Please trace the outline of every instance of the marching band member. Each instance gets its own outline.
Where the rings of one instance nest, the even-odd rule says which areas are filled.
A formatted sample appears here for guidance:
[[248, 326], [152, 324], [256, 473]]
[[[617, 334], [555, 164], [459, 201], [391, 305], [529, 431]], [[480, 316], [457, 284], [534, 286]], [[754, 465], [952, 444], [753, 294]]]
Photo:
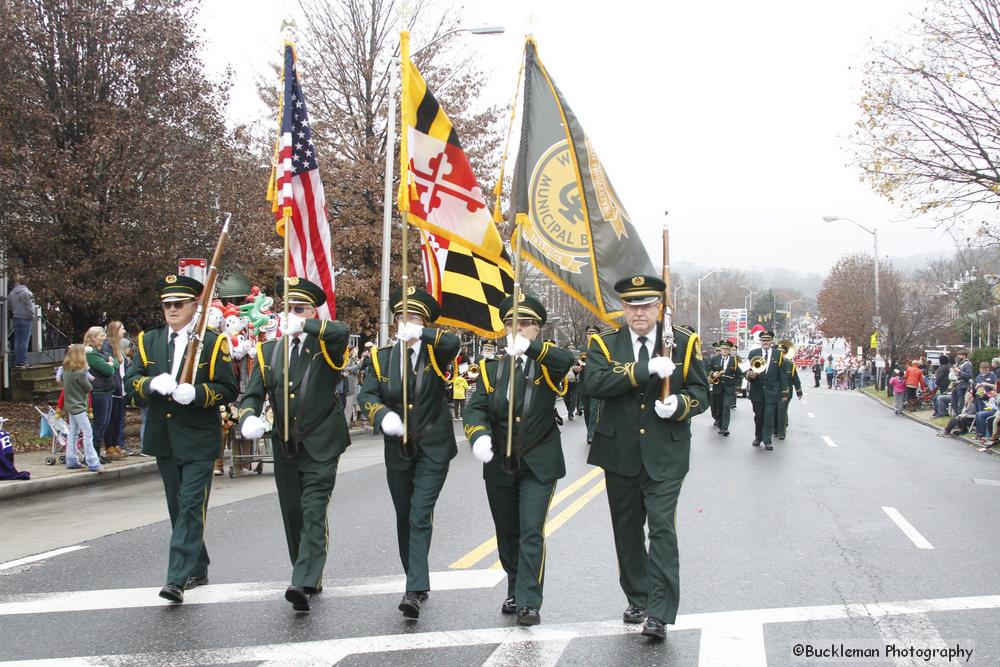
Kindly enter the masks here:
[[[381, 429], [384, 436], [386, 476], [395, 511], [399, 555], [406, 575], [406, 589], [398, 608], [407, 619], [418, 620], [422, 603], [426, 602], [430, 588], [428, 558], [432, 534], [434, 508], [457, 449], [448, 399], [450, 387], [445, 373], [459, 352], [461, 340], [455, 335], [430, 326], [439, 316], [440, 307], [434, 297], [422, 290], [410, 286], [407, 301], [407, 321], [403, 320], [403, 290], [396, 290], [390, 299], [397, 326], [397, 343], [379, 349], [372, 354], [372, 366], [359, 392], [358, 402], [367, 413], [370, 424]], [[403, 363], [407, 363], [407, 441], [404, 447], [403, 396], [402, 385]]]
[[555, 420], [555, 401], [567, 391], [566, 375], [574, 361], [572, 353], [551, 343], [536, 340], [546, 318], [546, 310], [536, 298], [525, 295], [517, 309], [518, 327], [516, 335], [512, 332], [514, 313], [513, 297], [509, 297], [500, 304], [500, 311], [508, 331], [507, 355], [515, 355], [514, 414], [512, 453], [508, 460], [506, 449], [509, 403], [510, 359], [481, 361], [479, 388], [470, 401], [464, 417], [465, 432], [476, 458], [483, 462], [483, 476], [496, 531], [499, 557], [508, 579], [507, 596], [501, 606], [501, 613], [516, 613], [519, 625], [537, 625], [540, 621], [545, 562], [544, 523], [557, 480], [566, 475], [560, 433]]
[[347, 360], [348, 328], [340, 322], [318, 319], [316, 310], [326, 302], [326, 295], [320, 286], [302, 278], [289, 277], [286, 297], [289, 305], [288, 323], [282, 335], [288, 337], [288, 434], [284, 433], [285, 341], [281, 338], [258, 344], [255, 349], [257, 363], [241, 400], [238, 414], [243, 437], [252, 441], [261, 438], [270, 427], [260, 416], [267, 397], [274, 416], [272, 431], [275, 480], [292, 571], [291, 582], [284, 595], [295, 611], [310, 611], [309, 597], [322, 591], [322, 576], [328, 550], [328, 507], [336, 479], [339, 457], [350, 443], [348, 428], [336, 390]]
[[186, 276], [169, 275], [159, 280], [157, 287], [162, 303], [165, 325], [144, 331], [137, 338], [137, 354], [124, 380], [126, 391], [138, 406], [148, 406], [142, 440], [142, 453], [155, 456], [164, 488], [172, 528], [166, 582], [158, 595], [175, 603], [183, 602], [184, 590], [209, 583], [207, 569], [210, 562], [204, 543], [204, 527], [207, 505], [213, 478], [213, 467], [222, 439], [222, 426], [219, 407], [236, 398], [237, 388], [230, 353], [225, 336], [207, 330], [192, 383], [178, 383], [177, 378], [182, 368], [202, 283]]
[[718, 343], [722, 353], [712, 360], [708, 368], [710, 378], [716, 378], [715, 383], [711, 385], [714, 389], [712, 394], [713, 410], [718, 416], [718, 434], [728, 437], [732, 402], [735, 400], [736, 387], [741, 383], [743, 375], [738, 366], [736, 358], [732, 354], [733, 344], [727, 340], [723, 340]]
[[785, 381], [784, 376], [780, 369], [781, 353], [771, 348], [774, 337], [772, 330], [759, 334], [760, 347], [753, 350], [748, 354], [748, 360], [752, 365], [755, 358], [762, 358], [761, 369], [758, 373], [752, 370], [747, 372], [750, 396], [754, 411], [755, 435], [752, 445], [756, 447], [764, 443], [764, 450], [773, 450], [772, 437], [778, 403], [783, 400]]
[[[679, 599], [679, 562], [675, 516], [681, 485], [689, 467], [691, 418], [707, 409], [708, 386], [697, 334], [685, 328], [673, 327], [675, 345], [670, 356], [661, 356], [661, 339], [656, 325], [665, 283], [657, 277], [637, 275], [619, 281], [614, 287], [622, 299], [627, 326], [591, 337], [588, 352], [588, 367], [585, 379], [588, 394], [604, 401], [594, 429], [594, 437], [588, 462], [604, 468], [622, 590], [630, 603], [622, 616], [625, 623], [645, 623], [641, 634], [660, 640], [666, 639], [666, 625], [675, 622]], [[663, 401], [659, 400], [663, 378], [669, 378], [670, 395]], [[649, 523], [649, 548], [647, 553], [644, 526]]]
[[783, 383], [782, 396], [775, 411], [775, 418], [774, 433], [779, 440], [785, 440], [788, 423], [788, 411], [793, 387], [799, 400], [803, 397], [801, 382], [796, 366], [790, 352], [792, 345], [790, 341], [783, 340], [777, 346], [781, 353], [780, 358], [780, 367], [783, 377]]

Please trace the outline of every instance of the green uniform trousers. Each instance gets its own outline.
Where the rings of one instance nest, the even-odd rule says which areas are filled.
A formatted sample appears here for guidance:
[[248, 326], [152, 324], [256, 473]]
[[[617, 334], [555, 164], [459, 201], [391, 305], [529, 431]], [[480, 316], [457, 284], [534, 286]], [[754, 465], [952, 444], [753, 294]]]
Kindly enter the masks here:
[[396, 470], [386, 467], [387, 480], [396, 515], [397, 540], [400, 558], [407, 577], [406, 592], [425, 592], [430, 590], [428, 556], [432, 537], [434, 508], [449, 469], [449, 463], [440, 464], [429, 459], [423, 451], [419, 449], [419, 453], [406, 470]]
[[315, 461], [304, 448], [300, 448], [296, 457], [289, 461], [274, 460], [275, 479], [290, 560], [293, 565], [291, 585], [318, 588], [322, 585], [322, 577], [328, 551], [329, 535], [327, 516], [329, 503], [335, 483], [339, 457], [323, 462]]
[[207, 576], [207, 569], [210, 562], [204, 542], [204, 532], [207, 508], [213, 478], [214, 460], [180, 461], [173, 455], [166, 457], [156, 457], [157, 465], [163, 483], [172, 529], [168, 560], [168, 569], [166, 582], [183, 588], [190, 576]]
[[780, 398], [775, 410], [775, 416], [774, 433], [782, 438], [786, 437], [786, 431], [788, 423], [788, 411], [790, 400], [782, 400]]
[[712, 413], [718, 423], [721, 430], [728, 431], [731, 419], [732, 400], [735, 395], [735, 390], [727, 390], [717, 385], [710, 398], [712, 405]]
[[777, 404], [769, 402], [763, 399], [751, 399], [754, 413], [755, 429], [755, 440], [759, 442], [771, 443], [775, 424], [775, 420], [778, 409]]
[[[630, 604], [646, 608], [648, 614], [669, 625], [675, 622], [679, 601], [679, 556], [675, 521], [676, 509], [683, 478], [658, 481], [651, 479], [643, 466], [637, 477], [623, 476], [606, 470], [605, 476], [620, 576], [620, 584]], [[646, 550], [644, 526], [649, 521], [649, 551]]]
[[512, 485], [501, 485], [486, 481], [487, 496], [496, 531], [499, 557], [502, 566], [508, 576], [508, 597], [513, 597], [517, 606], [540, 609], [542, 604], [545, 560], [544, 528], [550, 503], [556, 487], [556, 481], [541, 483], [523, 462]]

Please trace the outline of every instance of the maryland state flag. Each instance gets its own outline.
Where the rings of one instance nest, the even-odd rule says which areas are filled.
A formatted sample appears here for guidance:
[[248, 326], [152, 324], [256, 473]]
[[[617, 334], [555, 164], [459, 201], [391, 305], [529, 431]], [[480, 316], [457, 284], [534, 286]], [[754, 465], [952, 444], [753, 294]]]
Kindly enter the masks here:
[[583, 129], [538, 58], [535, 41], [529, 37], [525, 49], [525, 76], [520, 148], [513, 178], [511, 214], [517, 223], [517, 233], [523, 233], [522, 250], [533, 264], [597, 316], [612, 326], [621, 314], [621, 305], [613, 286], [620, 278], [638, 274], [658, 275], [640, 239]]
[[408, 222], [423, 231], [425, 274], [429, 292], [437, 297], [442, 309], [438, 322], [471, 330], [483, 336], [494, 337], [504, 332], [499, 313], [500, 302], [513, 290], [513, 272], [510, 261], [466, 155], [453, 127], [409, 57], [409, 33], [401, 32], [402, 87], [401, 102], [402, 129], [400, 144], [400, 183], [398, 206]]

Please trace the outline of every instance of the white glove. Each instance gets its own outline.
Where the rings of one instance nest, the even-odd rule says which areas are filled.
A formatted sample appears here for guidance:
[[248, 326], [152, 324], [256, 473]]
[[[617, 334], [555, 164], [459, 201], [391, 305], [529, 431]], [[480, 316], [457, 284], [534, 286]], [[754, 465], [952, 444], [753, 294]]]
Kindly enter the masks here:
[[186, 383], [182, 383], [177, 385], [172, 394], [174, 401], [182, 405], [188, 405], [194, 400], [196, 393], [195, 387], [191, 384]]
[[253, 415], [251, 415], [246, 418], [241, 427], [241, 433], [243, 437], [248, 440], [257, 440], [261, 438], [267, 430], [268, 426], [266, 422], [261, 418]]
[[487, 463], [492, 460], [493, 456], [491, 435], [483, 435], [476, 440], [472, 447], [472, 452], [475, 458], [483, 463]]
[[655, 374], [662, 378], [666, 378], [671, 376], [675, 368], [675, 365], [669, 357], [662, 356], [658, 357], [654, 357], [648, 361], [648, 370], [650, 374]]
[[390, 410], [384, 417], [381, 423], [381, 429], [385, 435], [396, 437], [402, 437], [404, 432], [402, 421], [398, 414]]
[[287, 326], [283, 333], [286, 335], [292, 336], [303, 332], [305, 319], [293, 313], [289, 312]]
[[248, 339], [243, 341], [233, 349], [232, 353], [234, 358], [240, 360], [253, 353], [256, 347], [256, 343], [253, 339]]
[[408, 342], [418, 340], [421, 336], [423, 331], [423, 327], [417, 323], [407, 322], [399, 325], [396, 335], [396, 339], [403, 342]]
[[177, 387], [177, 383], [174, 377], [168, 373], [161, 373], [153, 378], [150, 383], [150, 391], [166, 396], [171, 395]]
[[678, 406], [678, 399], [676, 395], [669, 395], [665, 401], [655, 400], [654, 409], [658, 417], [666, 419], [671, 417], [676, 413]]
[[513, 341], [512, 342], [510, 336], [507, 337], [507, 342], [506, 353], [511, 356], [519, 356], [525, 353], [529, 346], [531, 341], [519, 334], [514, 336]]

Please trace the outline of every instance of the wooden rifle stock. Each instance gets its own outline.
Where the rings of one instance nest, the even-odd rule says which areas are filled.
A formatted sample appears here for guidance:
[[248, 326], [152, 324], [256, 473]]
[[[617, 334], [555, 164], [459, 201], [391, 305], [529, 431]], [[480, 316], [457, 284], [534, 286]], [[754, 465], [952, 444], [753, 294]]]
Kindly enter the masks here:
[[[664, 224], [663, 233], [663, 259], [662, 278], [665, 285], [663, 296], [663, 305], [659, 325], [662, 338], [661, 343], [662, 355], [671, 358], [675, 344], [672, 326], [672, 297], [669, 258], [669, 228]], [[670, 395], [670, 375], [662, 380], [660, 396], [660, 401], [665, 401]]]
[[183, 383], [193, 384], [197, 369], [197, 361], [200, 356], [207, 327], [209, 312], [215, 288], [218, 278], [218, 267], [221, 260], [228, 231], [231, 214], [227, 213], [219, 238], [208, 269], [204, 286], [193, 320], [194, 324], [189, 336], [184, 360], [178, 382]]

